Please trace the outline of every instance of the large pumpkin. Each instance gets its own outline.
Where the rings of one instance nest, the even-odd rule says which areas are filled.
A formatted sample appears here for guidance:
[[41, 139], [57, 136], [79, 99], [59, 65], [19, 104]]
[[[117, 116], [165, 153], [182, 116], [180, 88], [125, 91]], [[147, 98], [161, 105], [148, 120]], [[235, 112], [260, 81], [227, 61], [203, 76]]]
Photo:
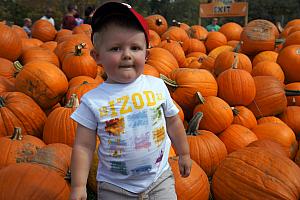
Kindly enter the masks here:
[[245, 26], [241, 34], [240, 39], [242, 42], [242, 47], [241, 45], [242, 52], [248, 55], [254, 55], [262, 51], [273, 50], [275, 49], [275, 40], [279, 31], [277, 29], [272, 22], [266, 20], [258, 19], [252, 21]]
[[274, 77], [270, 76], [257, 76], [252, 78], [254, 78], [254, 80], [256, 88], [256, 95], [252, 103], [251, 104], [247, 106], [253, 113], [256, 117], [257, 118], [268, 116], [276, 115], [281, 113], [286, 108], [287, 104], [287, 99], [285, 95], [284, 87], [283, 83]]
[[49, 114], [44, 127], [43, 134], [43, 140], [46, 144], [57, 143], [63, 143], [68, 145], [72, 147], [74, 142], [76, 130], [77, 128], [77, 123], [73, 120], [70, 117], [70, 116], [78, 106], [78, 99], [76, 95], [73, 95], [65, 107], [61, 107], [57, 108], [54, 110]]
[[246, 147], [229, 154], [217, 169], [213, 177], [212, 184], [212, 188], [215, 200], [242, 199], [260, 200], [264, 199], [273, 200], [283, 199], [296, 200], [300, 199], [300, 168], [291, 160], [283, 156], [274, 156], [274, 154], [260, 147]]
[[34, 22], [31, 28], [32, 37], [35, 38], [36, 38], [44, 42], [51, 41], [55, 39], [56, 35], [57, 32], [55, 28], [48, 20], [43, 20], [41, 19]]
[[282, 49], [279, 53], [277, 58], [277, 62], [281, 67], [285, 75], [286, 81], [290, 83], [291, 82], [293, 82], [300, 81], [300, 68], [298, 67], [296, 67], [300, 65], [300, 45], [291, 45]]
[[193, 113], [195, 114], [198, 112], [203, 112], [203, 117], [199, 125], [199, 129], [209, 130], [215, 134], [218, 134], [225, 130], [225, 129], [229, 127], [233, 120], [233, 113], [228, 103], [225, 102], [225, 101], [218, 97], [214, 96], [208, 96], [204, 98], [200, 97], [199, 98], [201, 102], [195, 107]]
[[0, 56], [1, 58], [5, 58], [11, 61], [15, 61], [20, 56], [22, 48], [21, 38], [19, 37], [18, 36], [12, 28], [4, 24], [0, 23]]
[[67, 182], [60, 175], [53, 171], [42, 166], [37, 164], [25, 163], [20, 163], [18, 164], [13, 164], [1, 170], [0, 171], [0, 182], [4, 184], [0, 188], [0, 199], [7, 200], [13, 199], [32, 200], [64, 200], [69, 199], [70, 192], [70, 188]]
[[218, 89], [218, 96], [224, 100], [230, 105], [232, 106], [241, 105], [246, 106], [250, 104], [254, 99], [256, 94], [256, 89], [254, 80], [250, 73], [242, 69], [238, 69], [236, 68], [238, 67], [234, 66], [230, 69], [228, 69], [223, 72], [217, 77]]
[[167, 76], [172, 71], [177, 68], [179, 68], [178, 62], [177, 61], [175, 57], [167, 50], [163, 48], [155, 47], [156, 48], [152, 48], [149, 50], [149, 54], [146, 60], [146, 64], [148, 64], [156, 68], [159, 73], [164, 75]]
[[211, 177], [223, 159], [227, 156], [227, 152], [225, 144], [213, 133], [209, 131], [203, 130], [198, 130], [199, 123], [203, 116], [203, 113], [199, 112], [200, 113], [196, 113], [190, 122], [187, 131], [187, 138], [189, 145], [191, 158], [204, 170], [208, 177]]
[[38, 149], [43, 147], [45, 144], [42, 140], [36, 137], [29, 135], [22, 135], [21, 130], [22, 132], [22, 129], [18, 127], [14, 127], [14, 132], [12, 132], [12, 136], [1, 137], [0, 140], [0, 152], [1, 150], [0, 158], [0, 169], [1, 169], [8, 165], [22, 162], [26, 162], [32, 158], [36, 153]]
[[67, 90], [68, 88], [68, 82], [66, 77], [62, 71], [55, 65], [48, 62], [42, 61], [32, 61], [24, 66], [24, 69], [17, 75], [16, 80], [16, 90], [24, 93], [31, 97], [44, 109], [50, 108], [51, 107], [58, 103]]
[[40, 138], [42, 133], [46, 118], [45, 114], [32, 98], [20, 92], [7, 92], [0, 94], [0, 137], [3, 136], [12, 135], [13, 131], [14, 131], [14, 127], [18, 127], [22, 128], [22, 131], [25, 136], [27, 134], [36, 136]]
[[276, 123], [269, 122], [265, 123], [259, 124], [257, 126], [252, 129], [252, 130], [256, 135], [258, 139], [269, 139], [279, 143], [284, 147], [286, 153], [289, 157], [293, 159], [295, 156], [297, 151], [298, 145], [295, 135], [292, 129], [290, 128], [286, 125], [281, 123]]
[[192, 117], [192, 113], [194, 108], [198, 102], [196, 97], [196, 93], [200, 91], [203, 96], [216, 96], [217, 92], [217, 83], [215, 79], [211, 73], [206, 70], [201, 69], [178, 68], [168, 75], [170, 79], [164, 79], [165, 83], [170, 86], [173, 90], [171, 94], [172, 97], [182, 108], [188, 120]]

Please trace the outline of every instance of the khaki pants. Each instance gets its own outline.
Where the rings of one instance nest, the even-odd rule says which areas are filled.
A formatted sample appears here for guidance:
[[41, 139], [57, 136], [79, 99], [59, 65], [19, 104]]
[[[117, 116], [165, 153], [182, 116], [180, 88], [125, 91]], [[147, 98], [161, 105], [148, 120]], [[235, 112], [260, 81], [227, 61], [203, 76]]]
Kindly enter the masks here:
[[157, 180], [157, 181], [151, 184], [147, 190], [142, 193], [137, 194], [128, 191], [116, 186], [106, 182], [98, 182], [97, 191], [98, 189], [98, 200], [177, 200], [177, 195], [176, 197], [174, 178], [173, 174], [170, 168], [164, 172]]

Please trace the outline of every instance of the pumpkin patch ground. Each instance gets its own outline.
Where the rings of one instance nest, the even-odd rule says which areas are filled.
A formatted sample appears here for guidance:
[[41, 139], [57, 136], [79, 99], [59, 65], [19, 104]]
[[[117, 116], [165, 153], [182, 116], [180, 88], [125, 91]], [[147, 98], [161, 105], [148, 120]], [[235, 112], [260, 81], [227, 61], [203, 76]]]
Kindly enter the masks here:
[[[208, 32], [206, 28], [198, 24], [178, 23], [169, 23], [163, 15], [155, 14], [145, 17], [150, 29], [150, 47], [143, 74], [163, 79], [175, 104], [180, 111], [179, 116], [185, 126], [193, 165], [190, 177], [180, 178], [175, 147], [170, 150], [169, 162], [174, 174], [176, 192], [179, 200], [188, 200], [273, 199], [283, 199], [296, 200], [300, 199], [300, 38], [300, 19], [292, 20], [280, 28], [270, 21], [263, 19], [250, 20], [245, 26], [234, 22], [224, 23], [218, 32]], [[72, 30], [62, 29], [58, 30], [45, 20], [36, 20], [33, 24], [30, 38], [19, 25], [11, 26], [0, 22], [0, 182], [5, 184], [0, 189], [0, 199], [33, 200], [38, 199], [67, 200], [70, 193], [70, 169], [71, 155], [77, 124], [69, 117], [79, 105], [82, 96], [87, 92], [101, 85], [107, 78], [101, 63], [96, 63], [90, 53], [93, 46], [91, 39], [91, 27], [88, 23], [79, 25]], [[99, 159], [95, 153], [89, 176], [87, 190], [89, 200], [97, 199], [95, 176]], [[22, 197], [16, 191], [22, 190]]]

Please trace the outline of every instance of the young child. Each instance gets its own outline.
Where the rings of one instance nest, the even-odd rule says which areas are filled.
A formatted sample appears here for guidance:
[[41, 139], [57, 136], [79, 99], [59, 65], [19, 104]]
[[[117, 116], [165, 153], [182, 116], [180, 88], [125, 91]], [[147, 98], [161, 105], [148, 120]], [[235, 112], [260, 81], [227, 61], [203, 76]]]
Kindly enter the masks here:
[[149, 43], [149, 36], [147, 24], [144, 18], [128, 5], [122, 3], [110, 2], [103, 5], [94, 12], [91, 25], [93, 31], [92, 38], [95, 49], [92, 54], [97, 62], [102, 64], [108, 77], [106, 81], [93, 90], [85, 94], [81, 99], [81, 104], [71, 117], [78, 122], [78, 127], [75, 142], [73, 148], [71, 170], [72, 177], [71, 186], [71, 200], [86, 199], [86, 185], [96, 141], [96, 134], [101, 139], [98, 151], [99, 161], [97, 174], [98, 188], [98, 199], [105, 200], [132, 199], [166, 199], [171, 200], [176, 199], [173, 174], [168, 163], [168, 158], [171, 141], [174, 145], [179, 157], [178, 163], [182, 177], [189, 176], [192, 164], [189, 153], [189, 149], [184, 128], [178, 114], [178, 110], [171, 98], [167, 88], [162, 80], [151, 76], [142, 75], [148, 48]]

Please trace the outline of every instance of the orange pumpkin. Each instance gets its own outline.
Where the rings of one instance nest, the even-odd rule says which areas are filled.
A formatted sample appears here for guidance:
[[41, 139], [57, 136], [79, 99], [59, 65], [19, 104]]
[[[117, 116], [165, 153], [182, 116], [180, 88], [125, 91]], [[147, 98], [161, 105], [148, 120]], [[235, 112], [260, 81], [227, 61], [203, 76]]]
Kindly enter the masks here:
[[225, 101], [218, 97], [214, 96], [208, 96], [204, 98], [200, 96], [199, 95], [199, 99], [201, 103], [197, 105], [194, 109], [193, 114], [198, 113], [196, 112], [201, 112], [203, 113], [203, 117], [199, 125], [199, 129], [208, 130], [214, 133], [214, 134], [218, 134], [225, 130], [225, 129], [229, 127], [233, 120], [233, 113], [230, 107]]
[[246, 147], [229, 154], [217, 169], [212, 180], [212, 188], [214, 199], [218, 200], [239, 199], [243, 199], [245, 198], [254, 200], [269, 199], [283, 199], [296, 200], [300, 198], [300, 168], [291, 160], [283, 156], [274, 156], [274, 154], [260, 147]]
[[281, 67], [285, 75], [286, 82], [290, 83], [291, 82], [295, 82], [300, 81], [300, 68], [294, 66], [299, 66], [300, 64], [300, 45], [291, 45], [282, 49], [279, 53], [277, 58], [277, 62]]
[[253, 20], [244, 27], [240, 37], [240, 39], [242, 42], [241, 48], [242, 52], [248, 55], [254, 55], [262, 51], [270, 50], [274, 50], [275, 48], [275, 40], [277, 36], [278, 32], [278, 31], [275, 25], [271, 22], [267, 20], [257, 19], [258, 20]]
[[171, 94], [172, 98], [177, 102], [184, 111], [186, 118], [189, 119], [192, 117], [193, 110], [197, 103], [196, 93], [200, 91], [203, 96], [216, 96], [217, 92], [217, 83], [215, 79], [209, 71], [202, 69], [179, 68], [174, 70], [169, 74], [169, 78], [163, 77], [166, 84], [170, 86], [173, 91]]
[[1, 45], [0, 52], [0, 57], [3, 58], [7, 59], [11, 61], [15, 61], [20, 56], [22, 48], [22, 44], [21, 39], [15, 32], [12, 28], [4, 24], [0, 23], [0, 47]]
[[198, 164], [193, 161], [190, 176], [185, 178], [181, 177], [179, 170], [178, 163], [178, 158], [176, 157], [172, 157], [170, 158], [169, 159], [169, 163], [173, 172], [175, 180], [175, 188], [178, 200], [182, 200], [203, 199], [208, 199], [210, 190], [209, 181], [208, 183], [208, 178], [203, 170]]
[[149, 50], [149, 54], [146, 61], [146, 64], [148, 64], [156, 68], [159, 73], [164, 75], [167, 76], [170, 72], [179, 67], [178, 63], [175, 57], [167, 50], [163, 48], [155, 47], [156, 48], [152, 48]]
[[263, 51], [261, 52], [256, 55], [255, 56], [252, 61], [252, 65], [254, 66], [260, 62], [263, 61], [269, 61], [276, 62], [278, 55], [278, 53], [274, 51]]
[[151, 66], [152, 65], [146, 64], [144, 66], [144, 70], [143, 74], [148, 75], [149, 75], [159, 78], [160, 76], [160, 75], [157, 69], [156, 68]]
[[291, 128], [295, 134], [297, 138], [300, 138], [300, 114], [299, 116], [300, 111], [300, 107], [298, 106], [288, 106], [279, 116], [279, 118]]
[[231, 40], [235, 40], [239, 41], [240, 39], [240, 35], [243, 29], [240, 25], [234, 22], [230, 22], [223, 24], [219, 30], [219, 32], [223, 33], [226, 37], [228, 42], [229, 41]]
[[44, 126], [43, 133], [43, 140], [46, 144], [57, 143], [61, 143], [66, 144], [72, 147], [74, 142], [76, 130], [77, 128], [77, 123], [69, 117], [75, 110], [78, 106], [79, 104], [78, 99], [76, 95], [72, 95], [71, 99], [69, 101], [66, 105], [65, 107], [61, 107], [57, 108], [54, 110], [49, 114]]
[[181, 43], [182, 42], [183, 42], [189, 37], [185, 30], [182, 29], [178, 27], [174, 26], [171, 27], [165, 32], [161, 35], [161, 39], [162, 41], [165, 40], [169, 39], [170, 40], [176, 41]]
[[286, 108], [287, 104], [287, 98], [286, 98], [283, 84], [277, 79], [271, 76], [255, 76], [257, 77], [253, 77], [255, 83], [256, 89], [256, 94], [254, 99], [252, 103], [250, 105], [246, 106], [252, 111], [256, 118], [275, 115], [281, 113]]
[[[39, 199], [48, 200], [65, 200], [69, 198], [70, 194], [70, 188], [67, 182], [57, 173], [51, 170], [46, 168], [41, 165], [29, 163], [20, 163], [18, 164], [13, 164], [7, 167], [0, 171], [0, 182], [5, 183], [0, 189], [0, 199], [12, 199], [35, 200], [41, 200]], [[24, 191], [22, 192], [15, 192], [17, 191]]]
[[0, 137], [0, 149], [2, 153], [1, 152], [0, 161], [0, 169], [1, 169], [8, 165], [22, 162], [26, 162], [32, 158], [36, 153], [37, 149], [41, 148], [46, 145], [45, 144], [42, 140], [36, 137], [29, 135], [22, 135], [21, 130], [22, 132], [22, 129], [18, 127], [14, 127], [14, 131], [10, 133], [12, 134], [12, 136]]
[[32, 61], [37, 61], [37, 60], [41, 61], [45, 61], [53, 64], [58, 67], [60, 67], [60, 63], [58, 58], [55, 53], [47, 49], [40, 47], [33, 47], [23, 51], [21, 55], [21, 61], [23, 65], [24, 65]]
[[164, 16], [157, 14], [153, 14], [155, 15], [150, 15], [145, 18], [146, 21], [148, 25], [149, 29], [153, 30], [161, 36], [168, 28], [168, 24]]
[[257, 121], [253, 113], [247, 107], [243, 106], [235, 106], [233, 109], [234, 118], [232, 124], [238, 124], [243, 126], [249, 129], [251, 129], [257, 125]]
[[227, 102], [228, 104], [232, 106], [241, 105], [246, 106], [248, 105], [254, 100], [256, 92], [256, 89], [254, 80], [250, 73], [242, 69], [237, 69], [236, 63], [235, 66], [222, 72], [217, 78], [218, 90], [218, 96]]
[[153, 47], [157, 47], [160, 43], [161, 42], [161, 38], [160, 38], [159, 34], [152, 30], [149, 30], [149, 44], [151, 48]]
[[72, 53], [66, 55], [62, 63], [62, 69], [65, 74], [69, 80], [77, 76], [89, 76], [93, 78], [96, 78], [97, 74], [97, 64], [93, 57], [89, 54], [91, 53], [81, 50], [86, 46], [85, 42], [75, 46], [73, 51], [72, 52]]
[[279, 143], [283, 146], [287, 155], [292, 159], [294, 158], [297, 152], [298, 145], [296, 139], [295, 135], [292, 129], [290, 128], [286, 125], [281, 123], [276, 123], [269, 122], [265, 123], [259, 124], [257, 126], [252, 129], [252, 130], [256, 135], [258, 139], [269, 139]]
[[272, 76], [279, 80], [279, 81], [283, 83], [285, 78], [284, 73], [280, 66], [280, 65], [275, 62], [271, 61], [262, 61], [258, 63], [253, 67], [251, 74], [253, 75], [251, 76]]
[[227, 43], [227, 39], [225, 35], [223, 33], [219, 32], [209, 32], [207, 36], [207, 39], [205, 41], [205, 45], [208, 52], [212, 51], [214, 49], [223, 45], [226, 45]]
[[23, 93], [19, 92], [5, 92], [0, 95], [0, 136], [7, 136], [12, 134], [14, 130], [14, 127], [19, 127], [22, 129], [23, 135], [27, 135], [27, 134], [35, 136], [41, 138], [41, 134], [45, 123], [46, 117], [45, 113], [42, 110], [33, 99]]
[[36, 153], [29, 160], [28, 158], [28, 162], [41, 164], [42, 165], [48, 168], [53, 170], [59, 174], [64, 178], [66, 177], [69, 169], [70, 169], [71, 161], [72, 148], [69, 146], [65, 144], [59, 143], [52, 143], [54, 144], [49, 144], [37, 149]]
[[19, 72], [16, 78], [16, 90], [22, 92], [26, 94], [32, 98], [44, 109], [50, 108], [59, 102], [67, 90], [68, 88], [68, 82], [66, 77], [62, 71], [55, 65], [45, 61], [33, 61], [26, 64], [23, 69]]
[[261, 147], [268, 151], [273, 153], [277, 156], [278, 155], [286, 157], [288, 157], [285, 151], [283, 146], [277, 142], [269, 139], [259, 139], [249, 144], [248, 147]]
[[239, 149], [241, 149], [245, 147], [251, 143], [252, 142], [257, 140], [258, 139], [256, 135], [249, 129], [241, 125], [236, 124], [232, 124], [221, 133], [218, 136], [223, 143], [224, 143], [229, 154]]
[[36, 21], [35, 21], [32, 26], [31, 29], [32, 37], [35, 38], [36, 38], [44, 42], [51, 41], [52, 41], [55, 39], [56, 35], [57, 32], [55, 28], [49, 21], [40, 19]]
[[208, 177], [211, 177], [222, 160], [224, 160], [227, 155], [227, 152], [225, 144], [213, 133], [209, 131], [203, 130], [198, 130], [199, 123], [203, 116], [203, 113], [200, 112], [195, 114], [193, 118], [190, 121], [189, 125], [187, 129], [187, 138], [189, 145], [191, 158], [204, 170]]

